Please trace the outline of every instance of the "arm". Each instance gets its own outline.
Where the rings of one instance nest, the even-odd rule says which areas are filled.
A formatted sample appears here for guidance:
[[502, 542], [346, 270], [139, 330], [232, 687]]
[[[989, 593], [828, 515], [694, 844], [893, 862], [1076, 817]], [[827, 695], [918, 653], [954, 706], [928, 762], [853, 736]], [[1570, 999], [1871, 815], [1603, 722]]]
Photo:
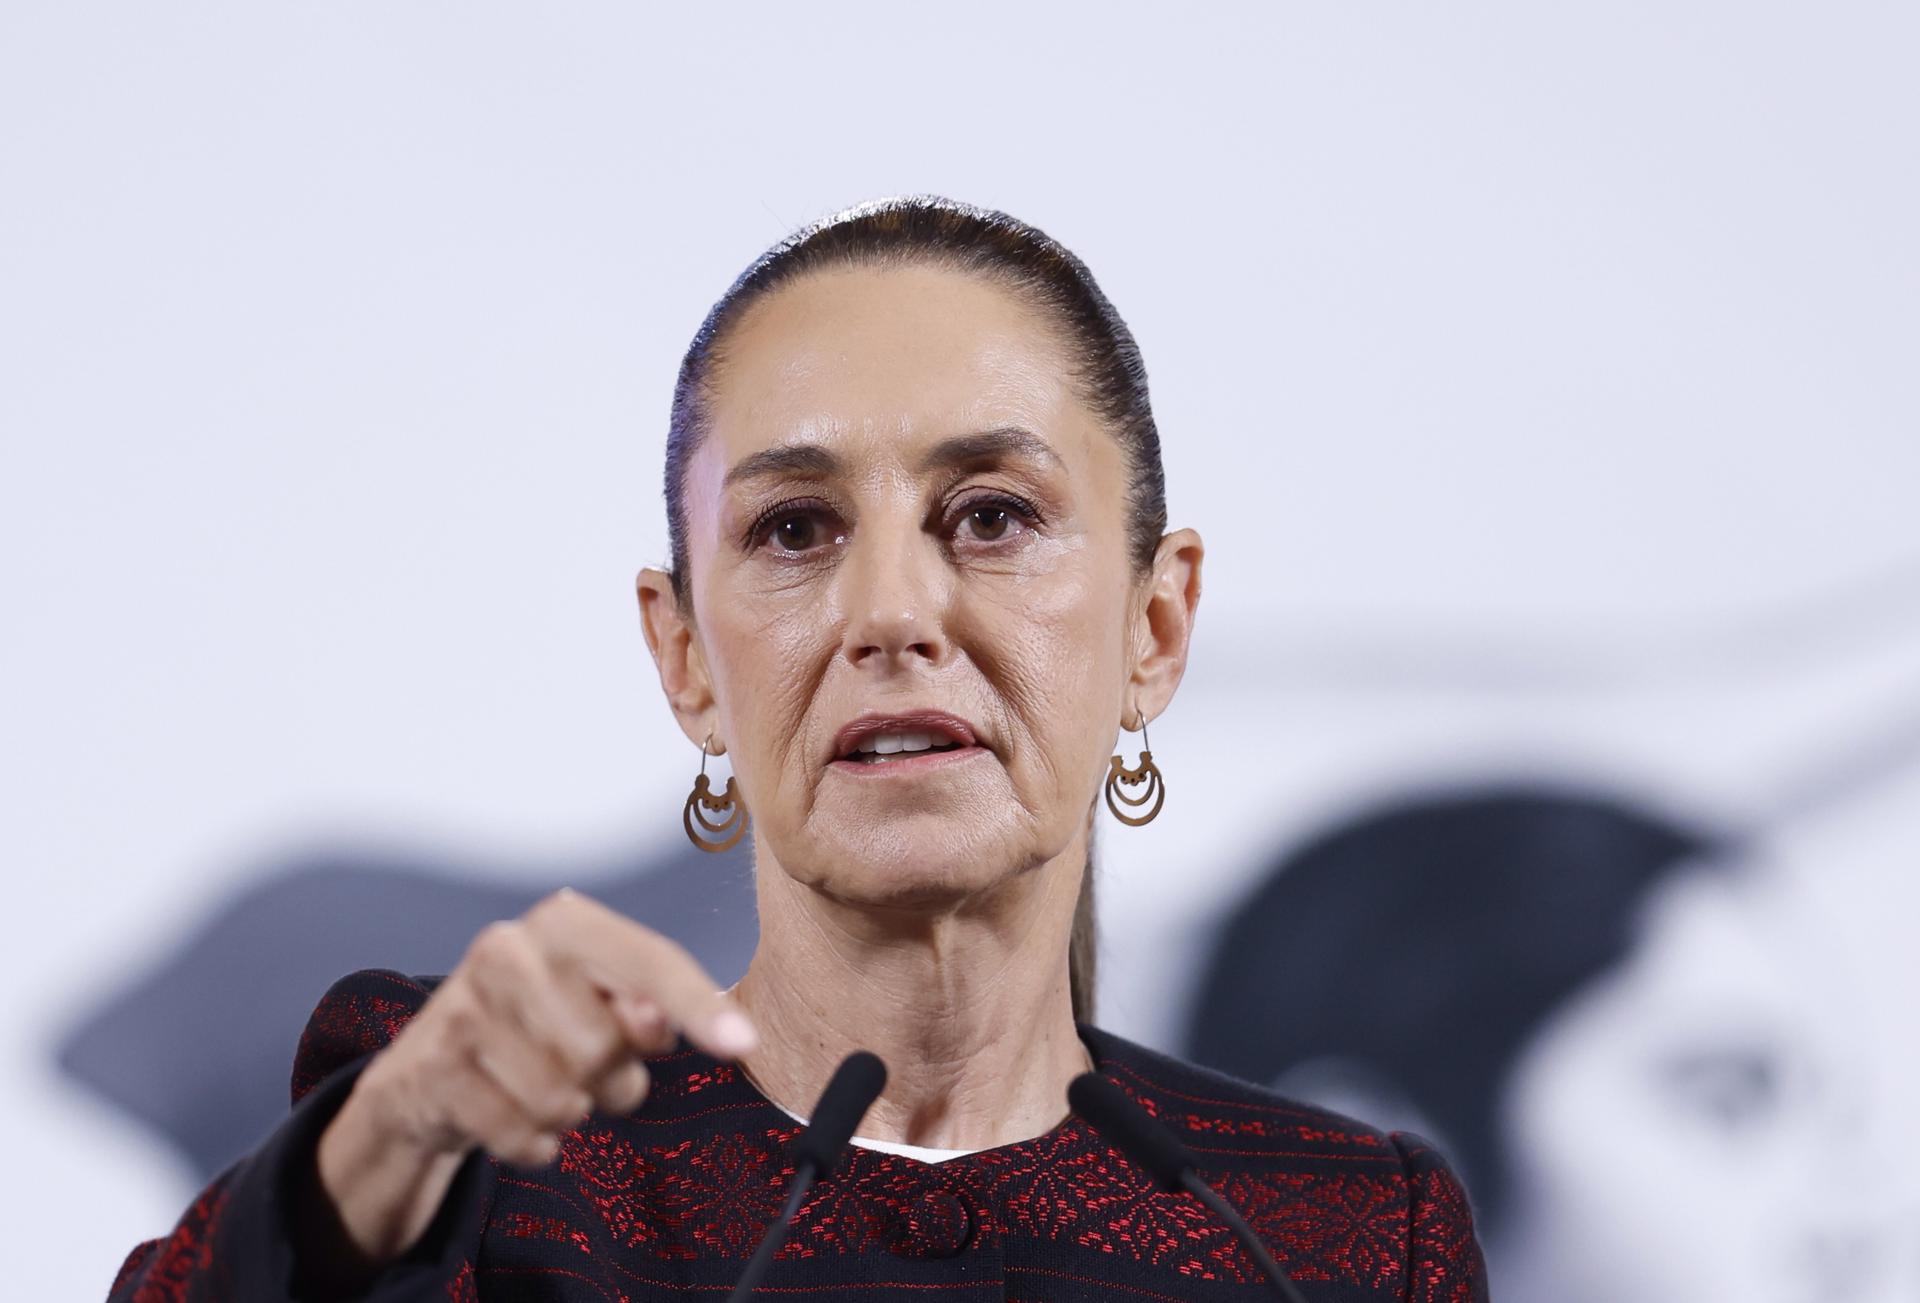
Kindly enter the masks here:
[[[368, 969], [341, 979], [324, 995], [302, 1034], [293, 1074], [293, 1112], [270, 1137], [203, 1190], [168, 1236], [138, 1245], [123, 1263], [110, 1291], [110, 1303], [227, 1303], [338, 1297], [363, 1278], [320, 1190], [316, 1166], [321, 1140], [374, 1052], [387, 1045], [424, 1003], [430, 986], [394, 973]], [[448, 1172], [431, 1223], [408, 1252], [385, 1267], [370, 1298], [400, 1297], [432, 1284], [437, 1297], [463, 1297], [451, 1289], [468, 1276], [468, 1252], [483, 1224], [491, 1172], [477, 1152]]]
[[476, 937], [452, 975], [430, 984], [376, 969], [353, 974], [328, 991], [303, 1034], [294, 1076], [295, 1113], [260, 1149], [216, 1179], [169, 1238], [134, 1250], [119, 1275], [112, 1300], [176, 1303], [333, 1299], [472, 1298], [469, 1253], [483, 1231], [494, 1159], [535, 1167], [554, 1160], [564, 1133], [595, 1109], [627, 1114], [645, 1099], [649, 1081], [641, 1056], [670, 1048], [681, 1034], [709, 1052], [730, 1058], [755, 1046], [753, 1025], [679, 945], [565, 888], [544, 899], [520, 919], [491, 924]]
[[1425, 1140], [1408, 1132], [1393, 1132], [1391, 1138], [1402, 1158], [1409, 1186], [1409, 1247], [1407, 1300], [1411, 1303], [1488, 1303], [1488, 1284], [1483, 1255], [1475, 1234], [1471, 1209], [1465, 1190], [1443, 1156]]

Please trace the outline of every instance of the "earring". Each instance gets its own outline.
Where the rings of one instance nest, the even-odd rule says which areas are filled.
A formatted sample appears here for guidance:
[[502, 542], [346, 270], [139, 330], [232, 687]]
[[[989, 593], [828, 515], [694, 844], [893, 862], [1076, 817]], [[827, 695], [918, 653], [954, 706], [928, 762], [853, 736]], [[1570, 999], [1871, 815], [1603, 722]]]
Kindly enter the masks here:
[[[1141, 826], [1155, 818], [1164, 804], [1165, 790], [1164, 780], [1152, 757], [1146, 727], [1146, 720], [1143, 714], [1139, 716], [1143, 747], [1138, 765], [1132, 768], [1125, 767], [1119, 754], [1112, 757], [1105, 787], [1106, 802], [1115, 817], [1128, 826]], [[1137, 787], [1144, 782], [1148, 787], [1137, 796], [1129, 795], [1122, 787]], [[1144, 814], [1131, 814], [1126, 811], [1151, 804]]]
[[[702, 851], [723, 852], [737, 844], [746, 830], [748, 813], [743, 801], [736, 793], [735, 779], [730, 776], [722, 793], [714, 796], [705, 768], [711, 734], [701, 744], [701, 767], [683, 811], [683, 825], [690, 841]], [[707, 817], [703, 810], [726, 816], [717, 822]]]

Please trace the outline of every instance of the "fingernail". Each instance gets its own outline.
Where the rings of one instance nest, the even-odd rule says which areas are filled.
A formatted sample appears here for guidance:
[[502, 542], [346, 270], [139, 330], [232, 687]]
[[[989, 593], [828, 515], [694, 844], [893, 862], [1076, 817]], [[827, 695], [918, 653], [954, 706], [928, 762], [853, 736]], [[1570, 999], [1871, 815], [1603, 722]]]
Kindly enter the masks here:
[[726, 1009], [715, 1015], [708, 1024], [708, 1037], [716, 1049], [729, 1054], [738, 1055], [750, 1052], [758, 1046], [757, 1034], [750, 1020], [738, 1010]]

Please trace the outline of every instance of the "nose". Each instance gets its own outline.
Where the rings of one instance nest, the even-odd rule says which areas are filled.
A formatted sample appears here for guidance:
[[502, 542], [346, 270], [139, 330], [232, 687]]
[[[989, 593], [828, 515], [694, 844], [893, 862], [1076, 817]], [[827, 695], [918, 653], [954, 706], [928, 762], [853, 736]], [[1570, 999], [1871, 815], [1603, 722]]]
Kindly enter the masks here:
[[919, 528], [877, 528], [871, 523], [852, 540], [839, 570], [842, 609], [847, 613], [841, 652], [853, 665], [876, 669], [896, 669], [919, 663], [938, 665], [947, 659], [950, 647], [943, 623], [949, 587], [943, 560]]

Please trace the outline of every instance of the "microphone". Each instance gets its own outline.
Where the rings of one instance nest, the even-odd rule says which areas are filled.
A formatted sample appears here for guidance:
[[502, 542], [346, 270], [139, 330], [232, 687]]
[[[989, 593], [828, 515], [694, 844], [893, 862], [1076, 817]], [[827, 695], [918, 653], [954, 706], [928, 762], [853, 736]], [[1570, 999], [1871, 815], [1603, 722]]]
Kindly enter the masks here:
[[1068, 1100], [1072, 1110], [1153, 1177], [1168, 1192], [1191, 1194], [1225, 1222], [1287, 1303], [1306, 1303], [1301, 1293], [1234, 1206], [1198, 1175], [1196, 1157], [1168, 1130], [1133, 1102], [1110, 1080], [1090, 1071], [1078, 1077], [1069, 1085]]
[[768, 1271], [774, 1257], [787, 1238], [790, 1225], [811, 1185], [833, 1171], [865, 1112], [883, 1090], [887, 1074], [882, 1060], [864, 1049], [848, 1056], [835, 1070], [820, 1097], [808, 1126], [792, 1145], [795, 1172], [789, 1184], [787, 1197], [777, 1218], [768, 1226], [727, 1302], [746, 1303]]

